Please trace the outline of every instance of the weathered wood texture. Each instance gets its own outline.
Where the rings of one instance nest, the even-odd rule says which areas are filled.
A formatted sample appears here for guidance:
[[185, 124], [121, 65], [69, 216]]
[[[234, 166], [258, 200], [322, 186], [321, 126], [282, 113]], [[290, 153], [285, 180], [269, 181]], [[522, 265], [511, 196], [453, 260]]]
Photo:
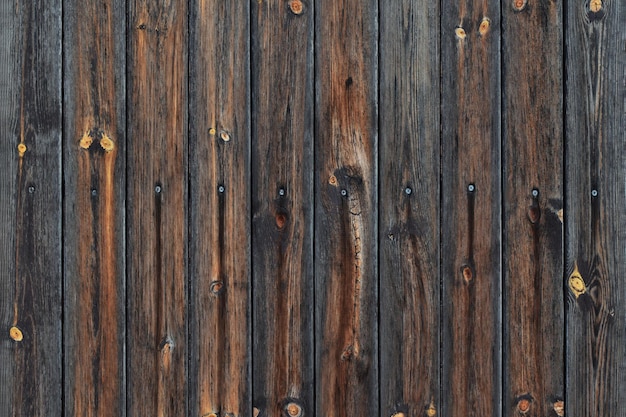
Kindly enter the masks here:
[[420, 416], [440, 410], [439, 386], [440, 380], [440, 308], [439, 238], [440, 194], [440, 87], [438, 82], [440, 67], [439, 34], [431, 24], [439, 18], [439, 6], [437, 2], [422, 4], [410, 1], [380, 2], [380, 176], [379, 206], [380, 214], [380, 367], [381, 415], [388, 416], [399, 413], [409, 416]]
[[301, 415], [314, 416], [313, 319], [313, 202], [313, 4], [304, 5], [298, 1], [269, 0], [262, 2], [252, 2], [252, 156], [253, 280], [253, 328], [252, 351], [256, 353], [253, 364], [253, 406], [261, 416]]
[[190, 24], [191, 106], [190, 168], [191, 202], [191, 303], [192, 307], [191, 334], [190, 414], [196, 416], [249, 416], [251, 412], [250, 387], [250, 286], [250, 203], [249, 160], [250, 136], [249, 37], [250, 15], [248, 2], [196, 1], [192, 3], [192, 19]]
[[567, 257], [565, 281], [567, 294], [567, 368], [566, 416], [594, 416], [626, 415], [626, 279], [626, 210], [626, 188], [626, 35], [623, 30], [626, 19], [626, 3], [618, 1], [591, 2], [577, 1], [571, 3], [566, 16], [567, 73], [566, 96], [567, 123], [566, 186], [567, 200], [565, 210]]
[[442, 15], [442, 94], [444, 98], [442, 109], [442, 190], [443, 212], [441, 220], [442, 236], [442, 368], [442, 415], [455, 416], [500, 416], [502, 411], [501, 374], [501, 213], [500, 45], [500, 3], [496, 1], [475, 2], [451, 0], [444, 2], [443, 8], [448, 12]]
[[187, 363], [188, 359], [187, 304], [187, 128], [187, 8], [185, 2], [131, 0], [129, 4], [128, 23], [128, 137], [127, 141], [128, 157], [128, 213], [127, 244], [128, 248], [127, 303], [127, 353], [128, 415], [182, 416], [187, 414]]
[[104, 2], [65, 0], [64, 5], [64, 121], [64, 203], [65, 223], [64, 234], [65, 332], [65, 415], [124, 416], [126, 411], [125, 360], [125, 203], [126, 193], [125, 144], [125, 2], [118, 0]]
[[61, 169], [61, 5], [59, 0], [42, 1], [3, 2], [0, 8], [0, 127], [2, 134], [0, 141], [0, 318], [2, 325], [2, 337], [0, 342], [0, 409], [2, 414], [9, 416], [39, 416], [62, 415], [62, 306]]
[[353, 0], [321, 0], [316, 3], [316, 129], [315, 202], [316, 338], [316, 413], [330, 417], [346, 415], [376, 415], [378, 411], [377, 247], [377, 42], [377, 2]]
[[564, 394], [564, 355], [563, 260], [563, 229], [559, 214], [563, 206], [563, 139], [562, 2], [513, 0], [502, 4], [503, 22], [503, 113], [504, 203], [503, 236], [504, 254], [503, 277], [504, 281], [503, 406], [505, 416], [517, 416], [520, 411], [528, 416], [553, 416]]

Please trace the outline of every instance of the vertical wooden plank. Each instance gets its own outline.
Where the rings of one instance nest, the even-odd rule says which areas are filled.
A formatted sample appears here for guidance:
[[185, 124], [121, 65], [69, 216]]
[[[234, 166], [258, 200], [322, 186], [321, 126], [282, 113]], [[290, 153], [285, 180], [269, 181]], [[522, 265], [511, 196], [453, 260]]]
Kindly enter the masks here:
[[65, 226], [64, 230], [65, 318], [65, 415], [124, 416], [126, 411], [125, 362], [125, 190], [125, 57], [126, 9], [124, 0], [88, 1], [65, 0], [64, 5], [64, 35], [65, 123], [64, 142]]
[[130, 415], [180, 416], [187, 414], [187, 244], [187, 13], [187, 2], [133, 0], [129, 4], [128, 49], [128, 158], [127, 243], [128, 247], [127, 376], [128, 391], [127, 410]]
[[0, 127], [2, 134], [0, 141], [0, 271], [0, 317], [2, 328], [0, 344], [0, 410], [4, 416], [46, 416], [62, 414], [62, 351], [61, 200], [61, 1], [42, 1], [3, 2], [0, 8], [0, 55]]
[[316, 363], [316, 413], [327, 417], [377, 415], [379, 411], [378, 385], [377, 260], [377, 45], [378, 16], [377, 1], [338, 0], [319, 0], [316, 4], [316, 125], [315, 162], [316, 201], [315, 205]]
[[249, 48], [250, 6], [248, 2], [208, 1], [192, 1], [191, 40], [191, 136], [190, 140], [191, 228], [191, 300], [193, 317], [191, 321], [191, 385], [190, 414], [194, 416], [251, 416], [250, 365], [250, 210], [249, 177], [250, 115]]
[[252, 140], [253, 281], [253, 405], [261, 416], [313, 416], [313, 262], [312, 243], [313, 229], [313, 2], [268, 0], [261, 2], [252, 2]]
[[568, 3], [566, 28], [567, 62], [566, 108], [567, 112], [566, 197], [565, 217], [567, 250], [566, 287], [568, 294], [567, 311], [566, 370], [567, 374], [566, 415], [594, 416], [625, 415], [626, 411], [626, 298], [626, 213], [623, 206], [626, 201], [626, 137], [623, 130], [626, 125], [626, 37], [623, 28], [626, 18], [626, 4], [619, 1], [577, 1]]
[[440, 412], [439, 386], [440, 382], [440, 313], [440, 274], [439, 270], [440, 214], [440, 96], [439, 2], [423, 3], [408, 1], [380, 2], [380, 197], [380, 363], [381, 416], [425, 416]]
[[510, 0], [502, 4], [503, 20], [503, 81], [504, 127], [503, 131], [504, 175], [504, 266], [504, 389], [504, 415], [515, 416], [521, 412], [528, 416], [554, 416], [564, 394], [563, 335], [564, 331], [563, 262], [562, 223], [559, 215], [563, 202], [563, 146], [562, 3], [548, 0]]
[[501, 166], [500, 45], [500, 2], [494, 1], [445, 0], [443, 7], [447, 12], [442, 15], [442, 133], [442, 153], [443, 165], [442, 186], [443, 204], [442, 227], [442, 260], [443, 352], [442, 415], [459, 416], [500, 416], [502, 411], [501, 376]]

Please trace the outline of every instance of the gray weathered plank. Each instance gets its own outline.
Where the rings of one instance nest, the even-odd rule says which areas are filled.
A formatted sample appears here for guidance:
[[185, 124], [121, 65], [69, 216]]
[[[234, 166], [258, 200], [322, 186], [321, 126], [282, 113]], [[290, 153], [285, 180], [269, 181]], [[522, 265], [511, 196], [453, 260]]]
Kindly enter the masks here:
[[313, 317], [313, 111], [313, 4], [299, 1], [268, 0], [261, 2], [252, 2], [252, 164], [253, 280], [253, 405], [261, 416], [299, 415], [314, 416]]
[[0, 141], [0, 318], [2, 325], [0, 344], [0, 409], [3, 415], [20, 416], [39, 416], [62, 415], [62, 348], [61, 205], [61, 2], [57, 0], [41, 1], [3, 2], [0, 6], [0, 127], [2, 134]]
[[577, 1], [568, 3], [566, 28], [567, 62], [566, 106], [567, 110], [566, 199], [565, 210], [567, 251], [566, 286], [568, 294], [567, 309], [566, 416], [609, 416], [626, 415], [626, 280], [626, 210], [626, 137], [624, 131], [626, 124], [626, 36], [623, 29], [626, 18], [626, 3], [618, 1]]
[[442, 8], [449, 11], [442, 15], [442, 93], [443, 97], [442, 126], [442, 154], [443, 164], [442, 187], [443, 203], [442, 228], [442, 304], [443, 308], [442, 377], [442, 415], [459, 416], [498, 416], [502, 414], [501, 370], [501, 205], [500, 52], [500, 1], [475, 2], [464, 0], [446, 0]]
[[190, 38], [191, 100], [190, 128], [191, 242], [191, 289], [190, 356], [192, 366], [190, 370], [190, 414], [194, 416], [251, 416], [250, 309], [250, 175], [249, 171], [250, 125], [249, 39], [250, 21], [249, 2], [216, 2], [194, 1], [191, 7]]
[[440, 8], [437, 2], [423, 3], [408, 1], [380, 2], [380, 166], [379, 174], [380, 244], [380, 368], [381, 416], [422, 416], [440, 412], [440, 330], [440, 271], [439, 267], [440, 247], [440, 180], [440, 95], [439, 74], [440, 57], [438, 23]]

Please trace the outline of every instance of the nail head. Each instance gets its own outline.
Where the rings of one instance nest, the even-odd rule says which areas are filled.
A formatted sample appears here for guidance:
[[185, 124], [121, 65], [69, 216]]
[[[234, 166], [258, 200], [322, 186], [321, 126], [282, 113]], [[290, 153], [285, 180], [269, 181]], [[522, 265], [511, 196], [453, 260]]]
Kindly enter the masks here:
[[532, 192], [532, 196], [534, 197], [538, 197], [539, 193], [538, 189], [533, 189]]
[[221, 184], [218, 188], [218, 192], [220, 193], [224, 193], [225, 191], [225, 187], [222, 185]]
[[347, 190], [343, 189], [341, 191], [341, 195], [344, 196], [348, 195], [347, 194]]
[[155, 191], [157, 194], [161, 193], [162, 189], [163, 188], [159, 185], [156, 185], [155, 187]]
[[33, 186], [29, 186], [28, 188], [28, 192], [32, 194], [33, 193], [35, 192], [35, 187]]
[[280, 196], [284, 196], [285, 195], [285, 191], [282, 187], [280, 190], [279, 188], [279, 194]]
[[474, 192], [475, 190], [475, 185], [473, 184], [469, 184], [468, 187], [468, 191], [470, 192]]
[[410, 187], [406, 187], [405, 189], [405, 193], [408, 195], [411, 195], [412, 193], [412, 189]]
[[595, 190], [592, 190], [591, 194], [593, 197], [597, 197], [598, 195], [598, 191], [594, 189]]

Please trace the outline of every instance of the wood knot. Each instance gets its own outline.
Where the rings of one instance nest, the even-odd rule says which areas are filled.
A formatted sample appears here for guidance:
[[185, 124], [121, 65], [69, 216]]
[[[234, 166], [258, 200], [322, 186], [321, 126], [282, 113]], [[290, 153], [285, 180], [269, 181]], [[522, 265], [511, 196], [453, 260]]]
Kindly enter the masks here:
[[23, 143], [19, 143], [17, 147], [18, 153], [20, 157], [23, 157], [26, 151], [27, 151], [27, 146]]
[[559, 417], [563, 417], [564, 415], [564, 401], [560, 400], [558, 401], [557, 401], [553, 404], [553, 408], [555, 412]]
[[526, 394], [519, 397], [518, 396], [517, 403], [517, 409], [520, 414], [525, 414], [529, 412], [531, 407], [532, 401], [532, 397], [528, 394]]
[[216, 133], [216, 129], [214, 128], [210, 128], [209, 130], [209, 134], [212, 136], [214, 136]]
[[343, 351], [341, 355], [341, 361], [348, 361], [352, 359], [354, 355], [354, 350], [352, 345], [348, 345]]
[[472, 268], [468, 265], [462, 265], [461, 270], [464, 282], [467, 284], [471, 283], [473, 279], [473, 272]]
[[223, 282], [219, 280], [214, 280], [216, 281], [211, 282], [210, 286], [210, 290], [213, 294], [218, 295], [223, 291], [224, 286]]
[[591, 12], [595, 13], [599, 12], [602, 8], [602, 0], [591, 0], [590, 3], [590, 8]]
[[538, 205], [534, 204], [533, 205], [529, 207], [528, 213], [528, 217], [529, 221], [533, 224], [537, 224], [539, 221], [541, 217], [541, 211]]
[[288, 416], [293, 417], [301, 417], [302, 413], [302, 409], [299, 405], [294, 402], [291, 402], [287, 404], [286, 409]]
[[466, 34], [465, 30], [461, 27], [457, 27], [455, 30], [455, 35], [456, 33], [457, 38], [461, 39], [461, 40], [466, 38]]
[[87, 132], [82, 138], [79, 143], [79, 146], [83, 149], [89, 149], [93, 141], [93, 140], [89, 134], [88, 136]]
[[285, 225], [287, 220], [287, 216], [286, 215], [282, 213], [278, 213], [275, 218], [276, 222], [276, 225], [278, 229], [283, 229]]
[[484, 17], [481, 22], [479, 28], [479, 34], [482, 36], [487, 35], [485, 34], [489, 31], [490, 25], [490, 19], [489, 19], [486, 17]]
[[563, 223], [564, 217], [563, 218], [564, 213], [563, 209], [559, 209], [557, 213], [557, 217], [558, 217], [561, 223]]
[[333, 175], [332, 174], [329, 178], [328, 182], [330, 185], [337, 186], [337, 178]]
[[107, 136], [103, 135], [102, 139], [100, 141], [100, 145], [106, 152], [110, 152], [114, 150], [115, 146], [114, 142]]
[[515, 11], [519, 11], [523, 10], [526, 6], [527, 4], [527, 0], [513, 0], [513, 8]]
[[406, 417], [404, 412], [397, 412], [393, 414], [392, 415], [391, 417]]
[[220, 138], [225, 142], [229, 142], [231, 139], [231, 137], [229, 133], [225, 131], [222, 131], [220, 134]]
[[436, 416], [436, 409], [434, 404], [432, 400], [426, 411], [426, 413], [428, 417], [432, 417]]
[[296, 15], [301, 15], [303, 12], [304, 6], [301, 0], [291, 0], [289, 3], [289, 7], [292, 13]]
[[568, 285], [570, 290], [574, 295], [576, 299], [587, 291], [585, 283], [578, 269], [576, 264], [574, 270], [570, 276], [568, 281]]
[[258, 417], [260, 413], [260, 411], [257, 407], [253, 407], [253, 417]]
[[23, 339], [23, 334], [21, 330], [18, 327], [14, 326], [12, 327], [11, 327], [9, 332], [11, 339], [17, 342], [21, 342]]

